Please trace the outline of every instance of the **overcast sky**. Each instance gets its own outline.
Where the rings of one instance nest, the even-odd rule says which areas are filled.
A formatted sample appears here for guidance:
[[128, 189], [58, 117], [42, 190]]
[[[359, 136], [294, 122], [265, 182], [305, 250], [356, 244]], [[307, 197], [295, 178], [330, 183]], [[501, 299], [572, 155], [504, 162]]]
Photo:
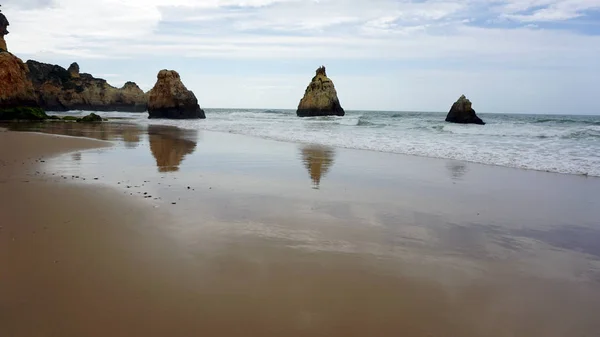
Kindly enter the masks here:
[[195, 92], [203, 108], [296, 108], [316, 68], [323, 64], [334, 83], [343, 107], [350, 110], [446, 111], [461, 94], [467, 94], [478, 112], [600, 114], [600, 0], [413, 0], [36, 0], [0, 0], [3, 12], [11, 23], [6, 39], [10, 50], [22, 58], [67, 66], [77, 60], [82, 71], [101, 77], [118, 86], [129, 80], [137, 82], [145, 91], [151, 88], [160, 69], [167, 68], [179, 71], [186, 86]]

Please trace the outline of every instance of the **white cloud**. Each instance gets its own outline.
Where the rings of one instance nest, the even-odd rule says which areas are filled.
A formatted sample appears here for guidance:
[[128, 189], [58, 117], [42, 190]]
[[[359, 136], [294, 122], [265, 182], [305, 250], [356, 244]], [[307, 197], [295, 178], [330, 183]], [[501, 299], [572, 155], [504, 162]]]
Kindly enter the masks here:
[[[365, 65], [379, 61], [416, 64], [415, 72], [431, 70], [431, 64], [435, 64], [436, 71], [458, 77], [457, 82], [474, 80], [471, 67], [486, 68], [486, 76], [502, 79], [507, 86], [518, 75], [508, 78], [500, 75], [517, 71], [524, 76], [543, 69], [557, 77], [569, 77], [574, 71], [578, 74], [592, 73], [599, 70], [600, 36], [592, 34], [580, 34], [574, 31], [543, 29], [542, 22], [572, 20], [600, 8], [600, 0], [412, 0], [93, 0], [4, 0], [3, 9], [11, 23], [11, 33], [7, 38], [10, 51], [44, 61], [47, 57], [67, 65], [74, 60], [111, 59], [117, 60], [159, 58], [170, 60], [176, 58], [201, 59], [228, 59], [242, 63], [249, 60], [315, 60], [316, 65], [345, 60], [365, 60]], [[271, 77], [261, 85], [238, 78], [239, 90], [250, 93], [241, 102], [256, 104], [257, 90], [272, 90], [302, 92], [306, 83], [295, 84], [292, 90]], [[513, 28], [493, 28], [477, 23], [498, 20], [516, 21]], [[215, 106], [221, 96], [214, 94], [210, 105]], [[461, 64], [460, 69], [437, 69], [452, 67], [452, 62]], [[121, 71], [119, 81], [129, 77], [127, 71]], [[393, 83], [391, 72], [382, 82]], [[100, 69], [99, 73], [111, 73], [112, 69]], [[392, 103], [394, 95], [390, 90], [388, 101]], [[351, 91], [358, 88], [340, 83]], [[200, 89], [201, 81], [192, 81]], [[428, 84], [439, 89], [436, 82]], [[520, 84], [514, 83], [517, 92]], [[255, 89], [246, 89], [253, 84]]]
[[562, 21], [577, 18], [583, 16], [587, 11], [600, 9], [600, 0], [507, 0], [501, 8], [504, 14], [503, 17], [523, 22], [541, 22]]

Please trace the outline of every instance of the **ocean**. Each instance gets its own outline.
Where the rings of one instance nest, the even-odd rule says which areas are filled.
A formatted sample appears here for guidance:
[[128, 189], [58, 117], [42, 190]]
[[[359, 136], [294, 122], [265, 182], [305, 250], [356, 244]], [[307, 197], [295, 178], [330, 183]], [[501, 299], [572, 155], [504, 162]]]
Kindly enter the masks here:
[[[131, 113], [107, 112], [98, 114], [107, 117], [129, 118], [142, 125], [156, 124], [177, 126], [186, 129], [206, 130], [239, 134], [281, 141], [316, 144], [327, 146], [459, 160], [492, 165], [569, 174], [600, 176], [600, 116], [500, 114], [477, 114], [488, 124], [484, 126], [451, 124], [444, 121], [446, 113], [418, 112], [348, 111], [345, 117], [330, 117], [298, 118], [293, 110], [217, 109], [206, 109], [207, 120], [149, 120], [146, 113]], [[69, 114], [88, 114], [84, 111]]]

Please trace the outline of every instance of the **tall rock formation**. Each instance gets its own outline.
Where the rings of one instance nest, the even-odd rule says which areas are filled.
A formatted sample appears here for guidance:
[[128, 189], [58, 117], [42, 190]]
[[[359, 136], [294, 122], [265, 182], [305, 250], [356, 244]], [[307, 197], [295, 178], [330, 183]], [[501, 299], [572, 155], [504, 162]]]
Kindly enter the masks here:
[[307, 88], [304, 96], [300, 102], [297, 111], [297, 116], [301, 117], [324, 116], [333, 115], [340, 116], [344, 116], [345, 113], [340, 104], [333, 82], [327, 77], [325, 67], [323, 66], [316, 70], [316, 74]]
[[0, 52], [0, 120], [9, 120], [13, 119], [34, 120], [47, 118], [46, 114], [38, 105], [33, 86], [28, 77], [29, 71], [28, 67], [19, 58], [4, 50]]
[[467, 99], [463, 94], [453, 105], [445, 120], [447, 122], [466, 124], [474, 124], [485, 125], [485, 123], [476, 115], [475, 111], [472, 107], [471, 101]]
[[85, 110], [94, 111], [109, 111], [142, 112], [147, 110], [147, 96], [134, 82], [127, 82], [121, 89], [109, 85], [105, 79], [96, 78], [89, 74], [79, 72], [79, 64], [73, 63], [67, 70], [57, 65], [46, 64], [30, 60], [26, 62], [30, 70], [30, 78], [33, 83], [39, 103], [45, 109], [51, 111]]
[[197, 99], [192, 91], [188, 90], [182, 82], [178, 73], [172, 70], [161, 70], [158, 74], [156, 83], [149, 93], [148, 110], [149, 114], [149, 118], [188, 119], [206, 118], [204, 112], [198, 104]]

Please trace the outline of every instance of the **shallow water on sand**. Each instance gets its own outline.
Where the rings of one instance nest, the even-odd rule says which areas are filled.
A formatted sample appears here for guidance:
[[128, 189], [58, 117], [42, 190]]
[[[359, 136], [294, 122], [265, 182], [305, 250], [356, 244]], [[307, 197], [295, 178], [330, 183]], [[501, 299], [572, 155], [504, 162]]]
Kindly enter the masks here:
[[600, 306], [600, 217], [600, 179], [497, 167], [454, 161], [269, 141], [243, 136], [152, 125], [144, 126], [109, 123], [94, 125], [53, 123], [17, 126], [22, 129], [116, 141], [114, 148], [78, 152], [47, 160], [43, 169], [57, 178], [80, 184], [111, 186], [132, 198], [144, 199], [171, 214], [172, 221], [161, 228], [183, 254], [184, 277], [178, 278], [182, 299], [171, 305], [182, 307], [182, 314], [174, 320], [189, 331], [202, 331], [225, 336], [235, 335], [414, 336], [594, 336], [600, 329], [596, 316]]

